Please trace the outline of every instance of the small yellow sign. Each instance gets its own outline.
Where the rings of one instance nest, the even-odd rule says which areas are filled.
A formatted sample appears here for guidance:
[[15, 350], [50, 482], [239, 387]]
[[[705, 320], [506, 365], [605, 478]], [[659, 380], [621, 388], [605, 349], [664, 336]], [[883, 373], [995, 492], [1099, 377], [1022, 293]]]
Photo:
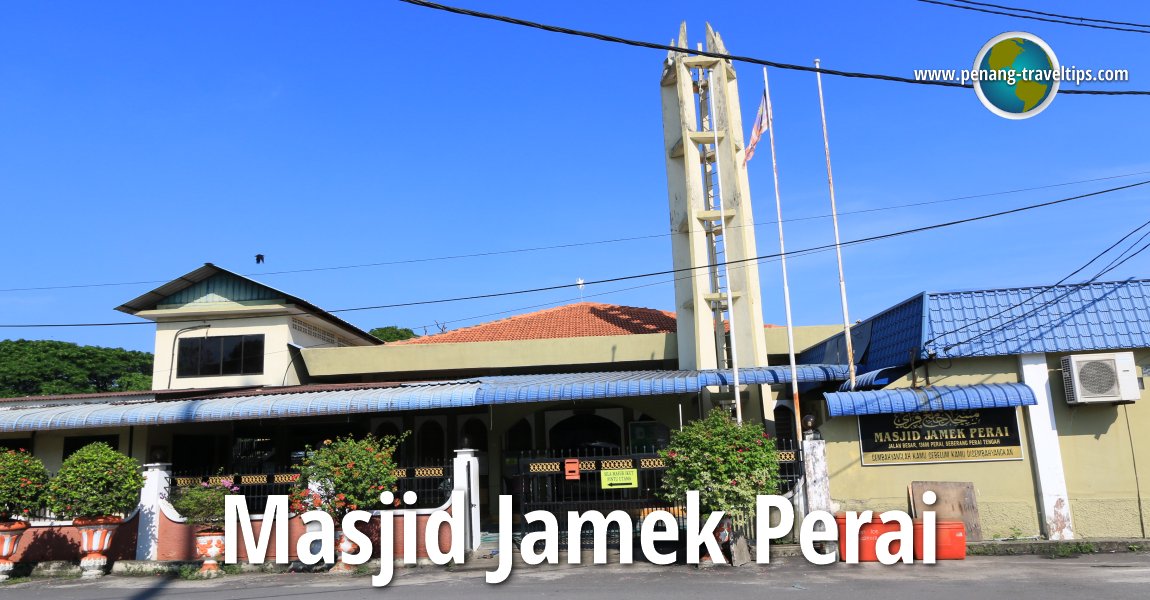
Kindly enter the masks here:
[[601, 471], [601, 488], [605, 489], [638, 488], [638, 482], [637, 469], [618, 469], [616, 470], [605, 470]]

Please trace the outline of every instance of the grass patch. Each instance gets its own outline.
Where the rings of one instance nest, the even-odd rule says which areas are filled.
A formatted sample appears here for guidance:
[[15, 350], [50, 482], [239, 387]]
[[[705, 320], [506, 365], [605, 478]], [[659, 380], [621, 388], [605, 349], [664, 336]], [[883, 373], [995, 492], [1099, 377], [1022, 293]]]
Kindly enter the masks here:
[[1050, 545], [1047, 552], [1047, 556], [1051, 558], [1070, 558], [1085, 554], [1092, 554], [1097, 552], [1096, 546], [1089, 542], [1063, 542]]
[[1002, 544], [981, 544], [977, 545], [968, 546], [967, 550], [967, 554], [973, 556], [1001, 556], [1014, 555], [1018, 553], [1018, 549], [1014, 546]]

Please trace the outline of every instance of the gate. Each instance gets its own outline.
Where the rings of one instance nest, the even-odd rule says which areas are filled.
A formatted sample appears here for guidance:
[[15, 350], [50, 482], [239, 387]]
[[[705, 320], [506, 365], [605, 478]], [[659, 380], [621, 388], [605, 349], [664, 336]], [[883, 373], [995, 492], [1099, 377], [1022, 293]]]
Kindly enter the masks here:
[[[567, 547], [568, 511], [583, 512], [595, 509], [605, 515], [617, 509], [630, 514], [636, 539], [642, 519], [653, 510], [666, 510], [678, 519], [680, 528], [684, 528], [686, 515], [685, 498], [670, 503], [659, 496], [666, 464], [655, 451], [630, 454], [615, 454], [592, 450], [566, 451], [549, 450], [523, 453], [506, 464], [505, 473], [514, 477], [514, 508], [519, 524], [517, 542], [528, 532], [543, 529], [540, 523], [528, 524], [522, 516], [537, 509], [551, 513], [558, 523], [560, 545]], [[801, 457], [791, 440], [776, 440], [779, 457], [780, 494], [784, 494], [792, 490], [802, 474]], [[608, 532], [608, 546], [619, 547], [619, 532], [613, 523]], [[593, 542], [590, 529], [585, 527], [581, 535], [580, 546], [590, 547]], [[750, 525], [736, 523], [736, 527], [749, 529]]]

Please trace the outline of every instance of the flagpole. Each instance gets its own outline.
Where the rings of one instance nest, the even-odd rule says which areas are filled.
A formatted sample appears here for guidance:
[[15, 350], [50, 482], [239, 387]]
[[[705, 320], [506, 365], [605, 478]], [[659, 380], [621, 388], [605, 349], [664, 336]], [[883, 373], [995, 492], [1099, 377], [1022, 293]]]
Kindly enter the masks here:
[[821, 117], [827, 168], [835, 243], [835, 249], [837, 258], [839, 281], [844, 327], [844, 336], [847, 355], [850, 389], [854, 391], [856, 384], [856, 369], [854, 361], [853, 348], [845, 282], [842, 259], [840, 237], [838, 224], [829, 146], [829, 139], [827, 129], [820, 65], [819, 59], [815, 59], [816, 76], [818, 85]]
[[[743, 421], [739, 383], [739, 377], [735, 325], [735, 313], [732, 302], [731, 281], [729, 274], [729, 265], [724, 251], [723, 271], [726, 284], [725, 297], [727, 308], [731, 354], [732, 381], [736, 418], [736, 422], [741, 425]], [[717, 114], [715, 110], [715, 91], [712, 69], [707, 69], [708, 85], [709, 116], [711, 128], [713, 135], [715, 180], [719, 210], [720, 224], [722, 228], [725, 251], [727, 242], [726, 237], [726, 231], [725, 202], [722, 197], [722, 190], [720, 164]]]
[[780, 250], [780, 260], [781, 264], [790, 369], [792, 398], [793, 398], [795, 434], [797, 440], [802, 438], [800, 397], [796, 362], [792, 314], [789, 291], [781, 200], [774, 136], [772, 103], [769, 91], [769, 85], [767, 69], [763, 66], [764, 92], [766, 107], [766, 119], [772, 158], [772, 165]]

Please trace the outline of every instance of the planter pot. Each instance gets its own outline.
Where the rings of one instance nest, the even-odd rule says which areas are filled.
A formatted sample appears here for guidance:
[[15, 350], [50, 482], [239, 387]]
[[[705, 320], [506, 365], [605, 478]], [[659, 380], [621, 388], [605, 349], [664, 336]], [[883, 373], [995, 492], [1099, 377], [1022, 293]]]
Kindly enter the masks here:
[[15, 564], [9, 559], [16, 552], [20, 538], [24, 532], [29, 526], [27, 522], [21, 521], [9, 521], [5, 522], [0, 522], [0, 581], [8, 580], [8, 574], [13, 568]]
[[101, 517], [82, 517], [74, 519], [73, 524], [79, 531], [81, 536], [81, 549], [84, 554], [80, 562], [83, 578], [94, 578], [103, 576], [107, 558], [104, 554], [110, 546], [112, 536], [116, 529], [123, 520], [121, 517], [103, 516]]
[[351, 542], [347, 537], [342, 530], [335, 530], [335, 541], [336, 561], [329, 572], [334, 573], [350, 573], [354, 571], [354, 567], [343, 562], [342, 557], [344, 553], [352, 554], [359, 550], [359, 546]]
[[217, 558], [223, 554], [225, 549], [225, 537], [222, 531], [209, 529], [195, 532], [195, 545], [197, 556], [203, 563], [200, 572], [206, 575], [218, 573], [219, 569]]

